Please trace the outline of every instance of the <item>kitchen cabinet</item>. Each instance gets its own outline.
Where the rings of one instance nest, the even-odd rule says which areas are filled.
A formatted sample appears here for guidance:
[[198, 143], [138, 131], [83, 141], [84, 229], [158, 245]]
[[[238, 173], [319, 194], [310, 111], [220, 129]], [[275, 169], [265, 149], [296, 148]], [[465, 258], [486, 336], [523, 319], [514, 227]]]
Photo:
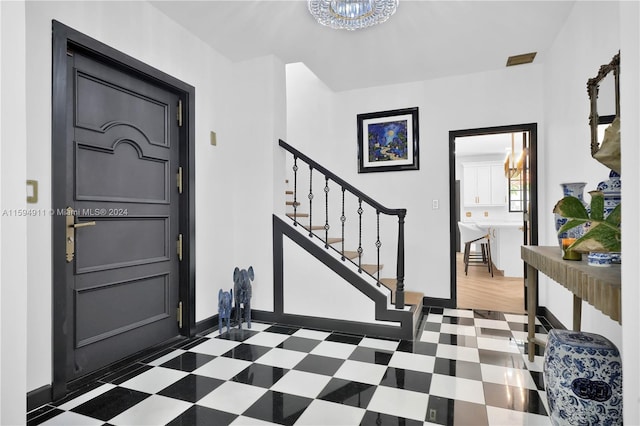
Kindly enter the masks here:
[[504, 271], [504, 277], [524, 277], [524, 272], [523, 262], [518, 249], [523, 243], [523, 236], [522, 223], [516, 222], [492, 223], [490, 222], [485, 224], [478, 224], [478, 225], [489, 229], [492, 259], [496, 269]]
[[507, 202], [507, 188], [508, 182], [504, 174], [503, 164], [499, 162], [479, 162], [475, 163], [463, 163], [463, 199], [465, 207], [482, 206], [504, 206]]

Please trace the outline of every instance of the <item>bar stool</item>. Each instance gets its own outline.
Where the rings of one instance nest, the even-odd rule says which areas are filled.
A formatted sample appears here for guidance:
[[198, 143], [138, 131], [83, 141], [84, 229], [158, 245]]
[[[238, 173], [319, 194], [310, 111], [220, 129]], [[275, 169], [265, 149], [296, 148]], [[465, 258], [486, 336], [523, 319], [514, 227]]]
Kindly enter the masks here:
[[[490, 236], [487, 230], [483, 229], [472, 223], [458, 222], [462, 242], [464, 243], [464, 253], [465, 275], [467, 275], [469, 265], [487, 266], [489, 272], [493, 278], [493, 265], [491, 257]], [[471, 244], [479, 245], [479, 250], [471, 251]]]

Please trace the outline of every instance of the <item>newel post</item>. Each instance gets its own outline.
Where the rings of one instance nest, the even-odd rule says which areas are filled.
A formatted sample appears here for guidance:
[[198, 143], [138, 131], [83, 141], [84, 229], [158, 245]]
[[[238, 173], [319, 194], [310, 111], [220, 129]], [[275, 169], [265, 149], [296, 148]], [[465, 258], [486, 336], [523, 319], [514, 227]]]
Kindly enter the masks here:
[[406, 214], [406, 211], [401, 211], [398, 216], [398, 239], [397, 262], [397, 282], [395, 298], [395, 305], [396, 309], [404, 309], [404, 257], [404, 222]]

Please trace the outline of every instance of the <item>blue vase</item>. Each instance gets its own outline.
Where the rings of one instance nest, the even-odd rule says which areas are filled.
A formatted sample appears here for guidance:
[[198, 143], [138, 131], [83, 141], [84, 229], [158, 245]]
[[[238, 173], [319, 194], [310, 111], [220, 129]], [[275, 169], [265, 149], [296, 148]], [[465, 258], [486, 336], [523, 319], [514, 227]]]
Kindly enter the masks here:
[[[563, 197], [572, 196], [578, 198], [587, 209], [588, 205], [584, 200], [584, 188], [587, 184], [584, 182], [576, 182], [574, 183], [562, 183], [560, 184], [563, 191]], [[561, 248], [562, 246], [562, 238], [580, 238], [584, 233], [584, 227], [579, 226], [559, 234], [558, 235], [558, 242]], [[555, 225], [556, 233], [568, 220], [556, 213], [555, 216]]]
[[[601, 182], [597, 185], [597, 190], [601, 191], [604, 195], [604, 215], [605, 219], [621, 202], [621, 184], [620, 175], [616, 172], [612, 170], [609, 175], [609, 179]], [[612, 263], [621, 263], [621, 252], [610, 252]]]

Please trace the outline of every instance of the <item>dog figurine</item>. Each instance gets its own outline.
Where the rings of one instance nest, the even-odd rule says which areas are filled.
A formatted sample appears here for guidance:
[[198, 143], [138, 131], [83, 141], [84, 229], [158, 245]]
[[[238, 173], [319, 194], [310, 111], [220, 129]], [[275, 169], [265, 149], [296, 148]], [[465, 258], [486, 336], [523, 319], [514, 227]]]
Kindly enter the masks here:
[[244, 269], [240, 270], [237, 266], [234, 270], [233, 278], [234, 282], [235, 306], [236, 311], [235, 316], [239, 329], [242, 329], [242, 323], [241, 304], [244, 308], [244, 319], [247, 323], [247, 327], [251, 329], [251, 310], [250, 303], [252, 292], [252, 288], [251, 283], [254, 279], [254, 271], [251, 265], [247, 270]]
[[219, 291], [218, 304], [219, 326], [219, 333], [222, 334], [223, 326], [223, 319], [226, 324], [227, 330], [228, 333], [230, 330], [230, 326], [231, 314], [233, 298], [233, 290], [226, 292], [221, 289]]

